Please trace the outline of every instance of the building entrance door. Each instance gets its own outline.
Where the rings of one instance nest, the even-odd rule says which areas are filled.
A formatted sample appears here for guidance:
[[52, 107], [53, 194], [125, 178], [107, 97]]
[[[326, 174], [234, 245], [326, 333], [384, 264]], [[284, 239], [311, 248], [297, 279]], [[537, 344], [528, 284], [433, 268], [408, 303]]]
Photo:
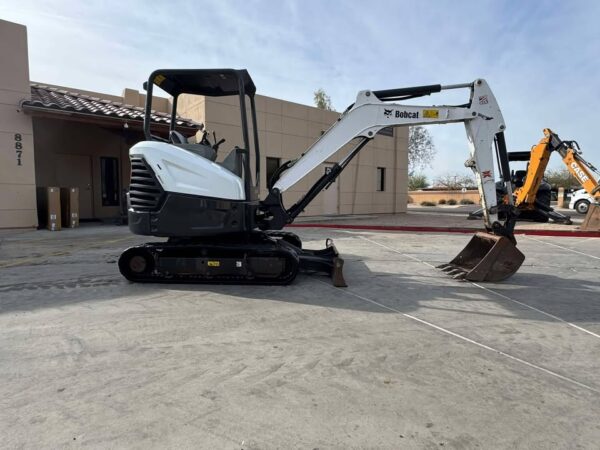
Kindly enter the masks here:
[[85, 155], [63, 154], [56, 154], [56, 179], [59, 187], [79, 187], [79, 197], [80, 219], [90, 219], [94, 217], [93, 212], [93, 199], [92, 166], [90, 156]]
[[[328, 215], [334, 215], [339, 214], [338, 202], [339, 196], [339, 184], [336, 179], [329, 187], [329, 188], [322, 192], [323, 198], [323, 214]], [[325, 174], [329, 171], [333, 165], [326, 165], [325, 168]]]

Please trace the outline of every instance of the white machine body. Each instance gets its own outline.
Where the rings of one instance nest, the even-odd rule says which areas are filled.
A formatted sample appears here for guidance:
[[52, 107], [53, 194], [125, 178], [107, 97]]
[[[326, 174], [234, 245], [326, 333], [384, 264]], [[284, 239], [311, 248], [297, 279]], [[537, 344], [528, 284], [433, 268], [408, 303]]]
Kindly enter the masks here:
[[230, 171], [216, 163], [176, 145], [153, 141], [144, 141], [134, 145], [129, 151], [130, 157], [143, 157], [153, 170], [163, 189], [168, 192], [231, 200], [245, 200], [244, 186], [242, 179]]

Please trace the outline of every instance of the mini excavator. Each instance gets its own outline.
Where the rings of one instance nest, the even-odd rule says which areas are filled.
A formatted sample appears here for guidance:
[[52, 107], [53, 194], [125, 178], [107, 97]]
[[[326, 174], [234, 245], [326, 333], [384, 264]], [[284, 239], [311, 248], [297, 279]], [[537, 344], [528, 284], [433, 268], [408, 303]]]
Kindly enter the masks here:
[[[464, 84], [418, 86], [384, 90], [363, 90], [330, 128], [296, 159], [283, 163], [268, 182], [268, 195], [259, 200], [260, 160], [254, 83], [246, 70], [222, 69], [161, 69], [153, 72], [145, 86], [147, 92], [144, 122], [145, 140], [130, 148], [131, 176], [128, 198], [128, 219], [130, 230], [136, 234], [169, 238], [165, 241], [134, 246], [124, 251], [117, 264], [124, 277], [133, 282], [208, 283], [235, 284], [288, 284], [294, 280], [299, 271], [320, 272], [331, 275], [335, 286], [346, 286], [342, 272], [343, 262], [332, 240], [328, 239], [325, 248], [318, 250], [304, 249], [299, 236], [281, 229], [293, 221], [320, 192], [331, 184], [358, 153], [383, 129], [389, 127], [458, 123], [464, 123], [471, 155], [464, 165], [473, 170], [478, 184], [486, 232], [477, 232], [468, 244], [453, 260], [439, 268], [454, 278], [476, 281], [500, 281], [514, 274], [524, 261], [524, 255], [517, 249], [513, 231], [516, 220], [504, 133], [505, 125], [500, 109], [487, 82], [483, 78]], [[223, 140], [211, 143], [206, 134], [199, 143], [190, 143], [177, 129], [177, 99], [182, 94], [238, 98], [243, 147], [234, 147], [221, 162], [217, 162], [217, 151]], [[286, 208], [282, 195], [352, 140], [355, 146], [292, 205]], [[157, 86], [173, 97], [168, 138], [152, 135], [150, 128], [153, 86]], [[418, 106], [398, 103], [455, 88], [465, 90], [470, 94], [464, 105]], [[510, 201], [506, 203], [497, 200], [494, 158], [499, 160], [499, 171]]]

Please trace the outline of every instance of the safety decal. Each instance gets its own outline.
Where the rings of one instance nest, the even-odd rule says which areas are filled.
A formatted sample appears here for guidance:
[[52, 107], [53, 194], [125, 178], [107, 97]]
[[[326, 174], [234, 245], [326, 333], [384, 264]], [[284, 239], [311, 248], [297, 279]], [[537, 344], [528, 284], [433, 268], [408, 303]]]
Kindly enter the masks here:
[[207, 264], [210, 267], [220, 267], [220, 261], [208, 261]]
[[423, 112], [423, 118], [435, 119], [439, 118], [439, 110], [435, 109], [424, 109]]
[[479, 104], [482, 105], [488, 104], [488, 96], [486, 95], [482, 95], [484, 96], [479, 96]]

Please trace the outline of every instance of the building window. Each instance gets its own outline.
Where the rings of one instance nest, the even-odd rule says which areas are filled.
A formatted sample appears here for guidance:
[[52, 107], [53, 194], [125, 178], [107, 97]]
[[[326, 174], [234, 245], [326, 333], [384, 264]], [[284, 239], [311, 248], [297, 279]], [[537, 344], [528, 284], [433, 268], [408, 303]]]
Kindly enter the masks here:
[[266, 159], [266, 176], [267, 184], [269, 184], [273, 176], [281, 164], [281, 162], [280, 158], [268, 157]]
[[119, 206], [120, 202], [119, 195], [119, 180], [118, 159], [113, 157], [100, 157], [101, 175], [102, 206]]
[[385, 127], [378, 131], [377, 135], [378, 134], [386, 136], [393, 137], [394, 135], [394, 128], [392, 127]]
[[386, 169], [382, 167], [377, 167], [377, 191], [381, 191], [379, 192], [385, 191], [385, 173]]

